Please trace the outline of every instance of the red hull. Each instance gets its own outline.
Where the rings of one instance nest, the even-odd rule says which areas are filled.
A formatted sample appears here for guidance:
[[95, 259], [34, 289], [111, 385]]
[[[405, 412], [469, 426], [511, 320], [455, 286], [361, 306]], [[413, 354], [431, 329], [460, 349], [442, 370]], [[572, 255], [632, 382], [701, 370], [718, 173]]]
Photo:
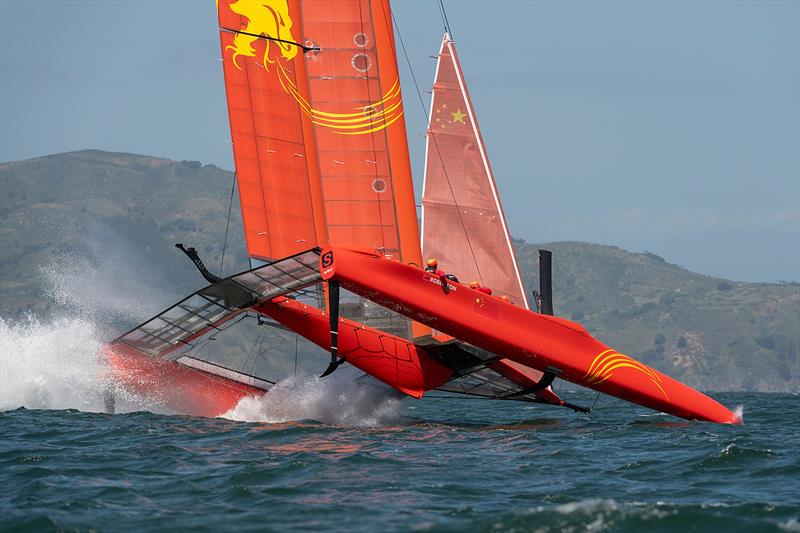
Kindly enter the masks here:
[[464, 341], [538, 370], [557, 369], [560, 377], [583, 386], [682, 418], [706, 420], [721, 423], [741, 423], [740, 418], [716, 401], [685, 385], [631, 358], [617, 352], [595, 339], [580, 325], [560, 318], [537, 314], [461, 284], [449, 282], [449, 291], [443, 288], [441, 279], [412, 266], [385, 259], [373, 252], [329, 247], [321, 255], [321, 270], [324, 279], [338, 279], [342, 287]]
[[[339, 355], [345, 357], [348, 363], [392, 387], [415, 398], [421, 398], [425, 392], [438, 388], [452, 378], [452, 370], [438, 362], [428, 354], [424, 348], [416, 346], [413, 342], [344, 318], [340, 318], [338, 337], [339, 341]], [[320, 309], [286, 298], [277, 298], [272, 301], [254, 306], [254, 311], [270, 316], [326, 350], [330, 350], [330, 330], [329, 317]], [[526, 372], [526, 368], [516, 368], [506, 360], [491, 365], [492, 369], [528, 388], [536, 383]], [[542, 401], [555, 405], [563, 405], [563, 401], [550, 390], [544, 389], [535, 393]]]
[[264, 390], [246, 385], [226, 378], [182, 365], [174, 361], [161, 361], [117, 344], [112, 347], [105, 347], [104, 351], [112, 378], [127, 391], [134, 393], [183, 414], [208, 417], [217, 417], [234, 408], [241, 399], [250, 396], [258, 397], [266, 394]]

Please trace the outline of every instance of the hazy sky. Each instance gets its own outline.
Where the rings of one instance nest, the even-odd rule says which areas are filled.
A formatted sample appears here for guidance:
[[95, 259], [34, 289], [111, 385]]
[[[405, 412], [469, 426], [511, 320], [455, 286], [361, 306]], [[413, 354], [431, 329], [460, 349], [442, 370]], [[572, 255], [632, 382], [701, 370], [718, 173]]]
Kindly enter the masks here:
[[[738, 280], [769, 281], [800, 279], [800, 1], [630, 2], [456, 2], [444, 2], [513, 235], [534, 242], [580, 240], [616, 245], [634, 251], [651, 251], [694, 271]], [[214, 5], [214, 1], [60, 2], [0, 0], [0, 161], [8, 161], [85, 148], [93, 148], [195, 160], [233, 169]], [[443, 26], [435, 2], [394, 2], [395, 15], [427, 108], [432, 77]], [[415, 181], [421, 183], [425, 124], [423, 111], [402, 54], [400, 64]]]

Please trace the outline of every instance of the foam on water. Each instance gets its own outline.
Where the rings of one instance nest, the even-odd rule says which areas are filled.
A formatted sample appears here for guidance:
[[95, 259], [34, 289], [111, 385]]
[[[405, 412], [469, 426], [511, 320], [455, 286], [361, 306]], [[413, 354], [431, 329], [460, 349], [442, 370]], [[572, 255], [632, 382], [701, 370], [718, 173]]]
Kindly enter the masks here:
[[400, 415], [401, 396], [387, 392], [387, 388], [366, 386], [354, 380], [352, 373], [341, 372], [322, 379], [314, 376], [300, 375], [290, 377], [279, 382], [266, 394], [259, 398], [250, 397], [242, 399], [235, 408], [221, 416], [225, 418], [240, 421], [278, 423], [303, 420], [314, 420], [334, 425], [347, 426], [370, 427], [388, 425], [396, 421]]
[[734, 408], [733, 412], [739, 424], [743, 424], [744, 423], [743, 414], [744, 410], [744, 406], [743, 405], [739, 405]]

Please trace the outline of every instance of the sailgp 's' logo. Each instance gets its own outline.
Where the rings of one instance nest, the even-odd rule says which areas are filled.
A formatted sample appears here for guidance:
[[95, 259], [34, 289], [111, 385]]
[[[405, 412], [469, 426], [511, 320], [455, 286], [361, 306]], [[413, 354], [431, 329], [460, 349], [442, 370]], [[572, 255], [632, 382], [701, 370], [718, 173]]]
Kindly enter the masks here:
[[333, 253], [332, 251], [328, 251], [321, 256], [321, 264], [323, 268], [327, 268], [331, 266], [333, 263]]
[[[313, 47], [314, 43], [309, 40], [299, 46], [287, 0], [238, 0], [229, 3], [224, 0], [222, 9], [229, 9], [248, 21], [242, 28], [224, 28], [237, 32], [231, 45], [226, 46], [225, 54], [239, 71], [244, 69], [244, 62], [249, 57], [255, 58], [257, 66], [277, 76], [281, 86], [298, 104], [303, 113], [307, 115], [315, 125], [326, 128], [337, 134], [348, 135], [365, 134], [383, 130], [401, 118], [403, 111], [399, 79], [382, 95], [379, 101], [352, 108], [352, 112], [344, 113], [327, 111], [313, 107], [296, 85], [292, 64], [302, 46]], [[349, 60], [355, 76], [365, 79], [377, 77], [377, 67], [374, 60], [374, 49], [370, 50], [373, 41], [364, 32], [353, 35], [353, 46], [358, 50]], [[264, 53], [257, 53], [255, 45], [257, 41], [264, 42]], [[314, 53], [325, 53], [324, 49], [318, 52], [309, 52], [312, 58]]]
[[662, 386], [662, 381], [660, 376], [654, 371], [645, 365], [623, 354], [618, 353], [611, 349], [608, 349], [597, 355], [593, 361], [584, 377], [588, 385], [597, 385], [607, 380], [613, 376], [615, 370], [622, 368], [631, 368], [645, 374], [650, 380], [662, 393], [669, 402], [669, 398]]
[[328, 280], [333, 274], [335, 269], [334, 260], [334, 255], [332, 250], [328, 250], [323, 252], [320, 258], [320, 270], [323, 279]]

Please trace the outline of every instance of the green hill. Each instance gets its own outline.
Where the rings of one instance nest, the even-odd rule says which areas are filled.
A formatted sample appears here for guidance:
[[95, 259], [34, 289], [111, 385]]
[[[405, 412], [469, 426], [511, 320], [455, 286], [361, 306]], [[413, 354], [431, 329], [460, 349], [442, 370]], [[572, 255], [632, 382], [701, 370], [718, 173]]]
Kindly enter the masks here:
[[[98, 307], [117, 313], [109, 319], [121, 326], [143, 319], [204, 283], [191, 265], [172, 245], [180, 241], [196, 247], [212, 271], [219, 270], [233, 174], [195, 161], [179, 162], [144, 156], [88, 150], [0, 164], [0, 317], [15, 318], [29, 312], [43, 314], [63, 307], [68, 298], [58, 286], [67, 277], [73, 297], [97, 300]], [[653, 254], [634, 254], [614, 247], [576, 242], [544, 244], [554, 253], [555, 313], [579, 321], [604, 342], [700, 389], [721, 390], [800, 391], [800, 286], [793, 284], [740, 283], [692, 273]], [[238, 203], [235, 194], [223, 272], [227, 274], [247, 268]], [[537, 245], [516, 241], [520, 264], [528, 288], [538, 287]]]

